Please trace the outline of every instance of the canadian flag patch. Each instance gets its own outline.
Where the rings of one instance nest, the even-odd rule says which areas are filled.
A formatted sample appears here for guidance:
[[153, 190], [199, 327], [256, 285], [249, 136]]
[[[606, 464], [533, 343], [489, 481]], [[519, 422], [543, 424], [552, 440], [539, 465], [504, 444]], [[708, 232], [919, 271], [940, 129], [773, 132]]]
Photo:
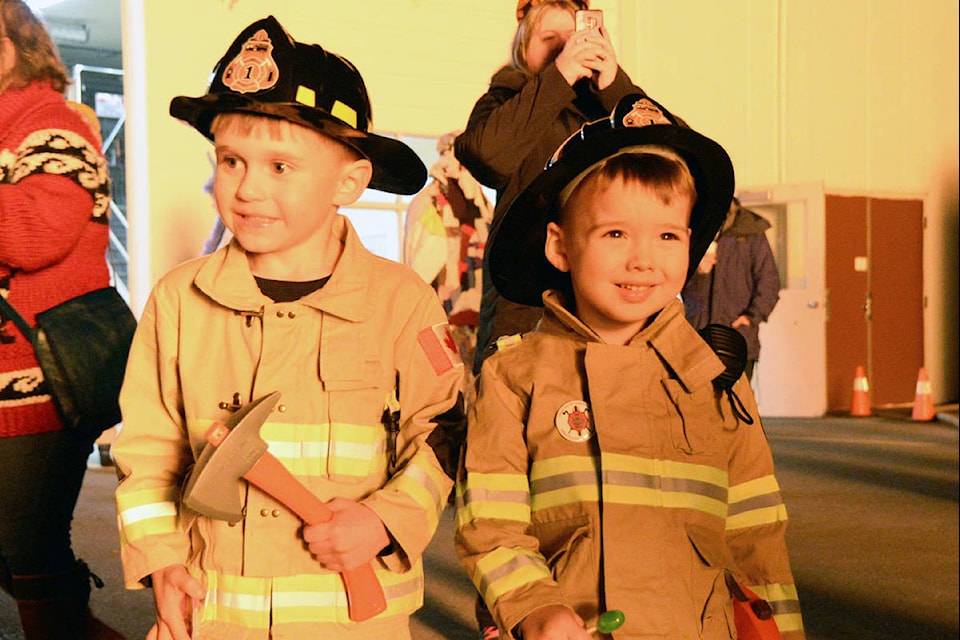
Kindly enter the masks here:
[[435, 372], [438, 376], [453, 368], [462, 364], [456, 345], [448, 324], [440, 323], [424, 329], [418, 335], [418, 342]]

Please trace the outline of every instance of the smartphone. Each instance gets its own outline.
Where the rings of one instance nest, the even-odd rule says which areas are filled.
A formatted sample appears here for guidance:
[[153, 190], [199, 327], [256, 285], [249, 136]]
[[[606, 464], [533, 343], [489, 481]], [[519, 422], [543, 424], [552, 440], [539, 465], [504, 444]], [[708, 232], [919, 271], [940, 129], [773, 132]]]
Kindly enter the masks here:
[[602, 10], [578, 10], [575, 14], [575, 27], [576, 31], [580, 31], [589, 29], [599, 31], [603, 24], [603, 14]]

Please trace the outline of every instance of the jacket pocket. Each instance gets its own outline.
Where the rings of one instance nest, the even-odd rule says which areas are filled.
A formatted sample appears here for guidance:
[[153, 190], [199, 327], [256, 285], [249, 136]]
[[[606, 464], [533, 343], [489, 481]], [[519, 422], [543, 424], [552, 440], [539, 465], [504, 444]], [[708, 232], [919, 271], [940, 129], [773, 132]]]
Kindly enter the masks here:
[[699, 606], [702, 637], [723, 637], [734, 638], [735, 625], [733, 617], [731, 596], [726, 586], [725, 577], [726, 570], [735, 568], [735, 561], [721, 534], [705, 527], [688, 523], [685, 528], [694, 554], [691, 581], [691, 595]]
[[719, 434], [722, 430], [721, 415], [716, 406], [716, 396], [711, 385], [704, 386], [691, 393], [686, 391], [678, 380], [664, 379], [662, 385], [667, 397], [667, 419], [669, 423], [671, 439], [674, 448], [686, 454], [702, 454], [711, 452], [714, 448]]
[[557, 521], [538, 523], [534, 526], [534, 533], [541, 541], [541, 552], [544, 556], [554, 578], [560, 586], [567, 600], [581, 616], [588, 617], [597, 614], [594, 610], [599, 599], [599, 563], [597, 535], [589, 514]]

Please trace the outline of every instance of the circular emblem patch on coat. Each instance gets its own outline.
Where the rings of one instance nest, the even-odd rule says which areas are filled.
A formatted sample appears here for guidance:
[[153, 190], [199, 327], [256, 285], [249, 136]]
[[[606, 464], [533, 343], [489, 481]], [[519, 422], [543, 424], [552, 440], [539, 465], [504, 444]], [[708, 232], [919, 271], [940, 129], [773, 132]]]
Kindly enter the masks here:
[[566, 403], [559, 409], [555, 417], [555, 424], [560, 434], [566, 439], [572, 442], [583, 442], [589, 439], [593, 433], [593, 429], [589, 406], [583, 400], [574, 400]]

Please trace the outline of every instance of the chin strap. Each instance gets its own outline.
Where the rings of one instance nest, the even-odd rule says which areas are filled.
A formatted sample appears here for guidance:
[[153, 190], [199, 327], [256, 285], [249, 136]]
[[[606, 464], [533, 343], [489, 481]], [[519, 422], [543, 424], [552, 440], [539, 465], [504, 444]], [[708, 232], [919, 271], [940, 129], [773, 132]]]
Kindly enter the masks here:
[[731, 327], [718, 324], [709, 324], [698, 332], [703, 339], [715, 352], [725, 366], [725, 370], [713, 380], [714, 388], [726, 394], [734, 415], [748, 425], [752, 425], [754, 421], [740, 399], [733, 390], [734, 385], [742, 375], [746, 367], [747, 355], [747, 347], [746, 342], [742, 335]]

